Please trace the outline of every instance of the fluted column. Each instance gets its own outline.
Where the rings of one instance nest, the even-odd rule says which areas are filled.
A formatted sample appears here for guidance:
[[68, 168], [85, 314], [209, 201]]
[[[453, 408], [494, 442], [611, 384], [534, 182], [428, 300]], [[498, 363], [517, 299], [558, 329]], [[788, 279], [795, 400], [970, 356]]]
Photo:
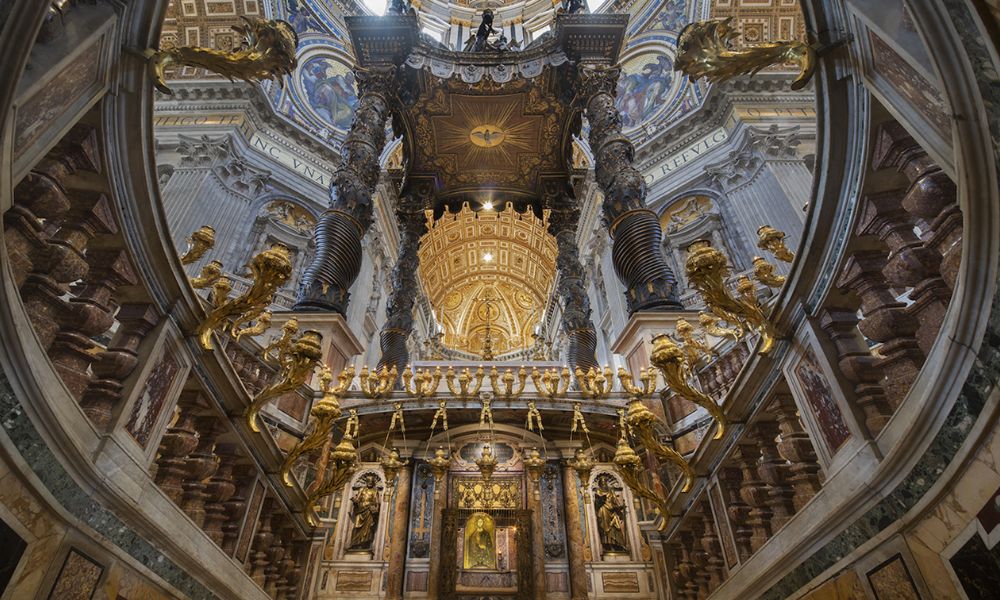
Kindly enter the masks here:
[[400, 198], [399, 208], [396, 212], [400, 235], [399, 250], [397, 261], [392, 273], [392, 285], [387, 303], [387, 318], [380, 335], [381, 358], [378, 366], [395, 366], [399, 372], [409, 363], [409, 354], [405, 343], [413, 330], [413, 310], [417, 296], [420, 292], [417, 278], [419, 241], [426, 229], [426, 221], [422, 211], [423, 206], [418, 197], [409, 194]]
[[395, 506], [391, 528], [389, 559], [386, 584], [386, 600], [402, 600], [404, 592], [404, 574], [410, 504], [410, 487], [412, 475], [411, 460], [400, 470], [394, 492], [395, 496]]
[[620, 67], [584, 66], [579, 67], [577, 85], [577, 99], [584, 109], [590, 125], [589, 143], [594, 154], [596, 179], [604, 195], [602, 216], [612, 238], [612, 258], [617, 275], [625, 287], [629, 313], [645, 310], [678, 310], [682, 308], [678, 299], [677, 280], [661, 252], [662, 232], [657, 215], [645, 207], [646, 187], [642, 174], [633, 166], [634, 148], [628, 138], [622, 134], [622, 121], [615, 100]]
[[597, 337], [592, 321], [589, 297], [586, 290], [584, 272], [580, 260], [576, 235], [580, 213], [579, 207], [575, 199], [566, 193], [559, 193], [546, 201], [551, 210], [548, 218], [549, 232], [556, 238], [558, 283], [557, 289], [562, 305], [562, 329], [568, 340], [568, 361], [572, 369], [579, 367], [585, 370], [599, 366], [596, 357]]
[[562, 466], [563, 476], [564, 508], [568, 553], [569, 572], [571, 596], [571, 600], [585, 600], [588, 596], [588, 584], [584, 553], [584, 544], [580, 518], [581, 509], [579, 505], [578, 480], [576, 473], [565, 461]]
[[360, 270], [362, 259], [362, 239], [372, 222], [373, 216], [372, 196], [380, 174], [379, 158], [385, 143], [385, 129], [398, 85], [395, 67], [355, 71], [359, 97], [350, 131], [341, 149], [341, 161], [334, 175], [330, 191], [330, 206], [317, 223], [314, 236], [316, 251], [313, 261], [305, 271], [299, 288], [296, 309], [330, 310], [345, 315], [349, 299], [349, 290]]

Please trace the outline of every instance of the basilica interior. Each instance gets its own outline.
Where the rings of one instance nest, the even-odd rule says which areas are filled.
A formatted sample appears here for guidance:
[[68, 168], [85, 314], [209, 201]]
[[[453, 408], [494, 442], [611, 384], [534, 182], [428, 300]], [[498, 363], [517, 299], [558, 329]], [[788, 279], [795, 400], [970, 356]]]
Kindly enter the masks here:
[[719, 599], [910, 600], [997, 598], [1000, 578], [1000, 1], [982, 0], [7, 0], [0, 3], [0, 215], [0, 599], [451, 600]]

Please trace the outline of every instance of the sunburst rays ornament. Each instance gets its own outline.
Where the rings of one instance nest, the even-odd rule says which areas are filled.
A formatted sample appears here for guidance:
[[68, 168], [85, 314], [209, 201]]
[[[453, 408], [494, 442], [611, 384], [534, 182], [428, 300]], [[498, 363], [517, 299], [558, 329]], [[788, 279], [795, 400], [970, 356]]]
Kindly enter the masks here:
[[539, 144], [541, 116], [524, 114], [524, 97], [520, 95], [463, 97], [454, 103], [454, 115], [434, 118], [438, 131], [437, 152], [457, 154], [459, 169], [487, 170], [494, 169], [512, 170], [516, 168], [519, 154], [537, 151]]

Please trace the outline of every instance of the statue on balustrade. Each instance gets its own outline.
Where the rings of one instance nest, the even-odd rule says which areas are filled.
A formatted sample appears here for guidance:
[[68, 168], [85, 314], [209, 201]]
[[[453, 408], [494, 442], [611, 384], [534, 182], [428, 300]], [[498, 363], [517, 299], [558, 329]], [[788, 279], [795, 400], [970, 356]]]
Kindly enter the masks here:
[[374, 541], [380, 510], [380, 500], [377, 485], [379, 481], [375, 474], [369, 473], [361, 478], [360, 483], [351, 499], [352, 505], [352, 512], [351, 517], [352, 529], [348, 546], [348, 550], [371, 550]]
[[393, 14], [398, 15], [415, 15], [415, 9], [410, 4], [410, 0], [390, 0], [387, 9], [386, 14], [389, 15]]
[[625, 530], [626, 516], [626, 506], [613, 485], [614, 479], [609, 475], [605, 474], [597, 478], [597, 485], [593, 491], [593, 502], [596, 513], [600, 542], [605, 553], [623, 553], [628, 551], [627, 535]]
[[564, 14], [572, 14], [585, 12], [587, 5], [585, 0], [564, 0], [563, 5], [561, 9]]
[[483, 52], [489, 50], [494, 49], [488, 40], [489, 36], [497, 33], [493, 26], [494, 15], [492, 9], [485, 9], [482, 15], [482, 21], [478, 28], [474, 38], [470, 38], [466, 45], [465, 51], [478, 52]]
[[489, 515], [476, 512], [466, 522], [464, 550], [464, 569], [497, 569], [495, 541], [495, 523]]

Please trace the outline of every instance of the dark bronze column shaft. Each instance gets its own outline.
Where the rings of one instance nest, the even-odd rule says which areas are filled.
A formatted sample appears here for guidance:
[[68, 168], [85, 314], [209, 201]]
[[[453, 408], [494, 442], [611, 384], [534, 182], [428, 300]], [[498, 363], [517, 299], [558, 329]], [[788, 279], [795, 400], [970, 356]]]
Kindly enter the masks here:
[[568, 194], [560, 194], [547, 202], [551, 210], [548, 220], [550, 233], [556, 238], [557, 246], [556, 264], [558, 275], [557, 291], [562, 305], [562, 327], [568, 341], [567, 358], [571, 368], [587, 369], [598, 366], [596, 355], [597, 338], [591, 317], [591, 309], [585, 283], [584, 272], [580, 261], [576, 234], [580, 213], [576, 200]]
[[405, 195], [400, 198], [399, 208], [396, 212], [400, 235], [398, 258], [392, 274], [392, 286], [387, 302], [387, 319], [380, 334], [380, 346], [382, 354], [378, 366], [395, 366], [399, 372], [409, 363], [409, 355], [406, 343], [413, 329], [413, 311], [419, 288], [417, 279], [419, 242], [426, 229], [422, 203], [415, 196]]
[[298, 293], [295, 310], [330, 310], [345, 315], [349, 300], [349, 290], [360, 270], [362, 259], [362, 239], [373, 221], [372, 195], [378, 182], [381, 169], [379, 159], [385, 143], [385, 131], [397, 88], [396, 67], [355, 71], [359, 97], [350, 131], [342, 147], [340, 163], [335, 173], [330, 191], [330, 207], [320, 218], [314, 233], [315, 257], [304, 273]]
[[612, 258], [617, 275], [625, 287], [629, 314], [645, 310], [682, 310], [677, 294], [677, 280], [660, 249], [662, 231], [657, 215], [645, 207], [646, 187], [642, 174], [633, 166], [634, 146], [622, 132], [622, 120], [615, 101], [620, 68], [616, 67], [582, 65], [578, 71], [576, 100], [582, 105], [590, 125], [589, 142], [595, 158], [595, 173], [597, 182], [604, 194], [603, 219], [612, 239]]

